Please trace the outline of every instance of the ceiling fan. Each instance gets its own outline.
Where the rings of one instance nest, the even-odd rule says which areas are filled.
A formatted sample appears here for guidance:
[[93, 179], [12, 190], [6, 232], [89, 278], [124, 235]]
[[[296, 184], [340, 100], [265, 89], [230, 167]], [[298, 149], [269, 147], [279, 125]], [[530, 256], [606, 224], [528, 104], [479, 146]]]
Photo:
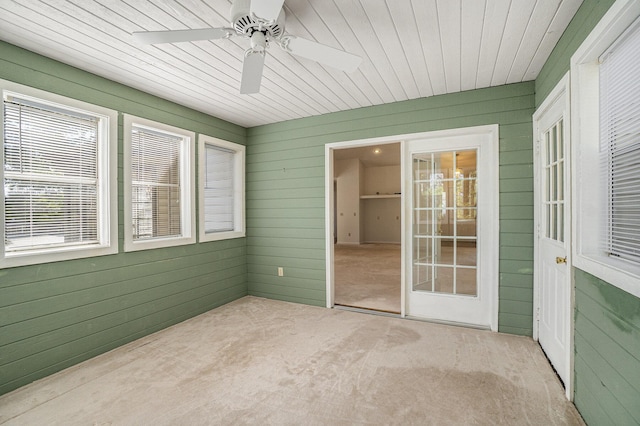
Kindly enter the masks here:
[[267, 47], [273, 43], [289, 53], [319, 62], [345, 72], [353, 72], [359, 65], [362, 60], [359, 56], [312, 41], [285, 33], [285, 12], [283, 8], [284, 0], [233, 0], [230, 13], [232, 27], [179, 30], [133, 32], [132, 37], [138, 42], [144, 44], [154, 44], [183, 42], [212, 39], [227, 39], [235, 36], [250, 39], [250, 48], [245, 51], [243, 65], [240, 89], [240, 94], [253, 94], [259, 92]]

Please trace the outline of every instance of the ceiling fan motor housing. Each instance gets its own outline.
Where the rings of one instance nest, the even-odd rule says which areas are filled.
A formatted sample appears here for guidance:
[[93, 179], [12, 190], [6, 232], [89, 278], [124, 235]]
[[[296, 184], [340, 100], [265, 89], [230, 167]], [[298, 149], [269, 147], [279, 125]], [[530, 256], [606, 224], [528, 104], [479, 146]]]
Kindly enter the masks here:
[[251, 36], [254, 32], [259, 31], [263, 33], [266, 37], [277, 39], [281, 37], [284, 33], [285, 13], [282, 8], [277, 19], [273, 22], [260, 21], [251, 16], [250, 8], [251, 0], [234, 0], [231, 7], [231, 22], [236, 32], [241, 35]]

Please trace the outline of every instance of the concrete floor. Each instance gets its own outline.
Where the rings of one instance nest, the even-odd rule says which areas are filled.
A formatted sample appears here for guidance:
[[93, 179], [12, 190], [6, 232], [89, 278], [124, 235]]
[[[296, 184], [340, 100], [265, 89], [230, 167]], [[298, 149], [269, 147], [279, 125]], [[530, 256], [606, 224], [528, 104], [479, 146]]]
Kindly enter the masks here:
[[342, 425], [365, 424], [468, 425], [502, 424], [507, 425], [583, 425], [574, 405], [565, 400], [562, 387], [537, 344], [528, 338], [450, 326], [315, 307], [250, 297], [246, 297], [134, 342], [0, 397], [0, 423], [8, 425], [162, 425], [269, 424]]

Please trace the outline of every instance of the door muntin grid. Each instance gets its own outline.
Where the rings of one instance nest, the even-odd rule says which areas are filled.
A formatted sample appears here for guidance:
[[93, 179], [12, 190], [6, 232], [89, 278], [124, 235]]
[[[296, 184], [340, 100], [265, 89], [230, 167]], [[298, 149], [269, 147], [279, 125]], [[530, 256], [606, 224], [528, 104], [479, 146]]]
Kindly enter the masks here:
[[413, 275], [412, 290], [416, 291], [476, 297], [478, 293], [477, 272], [477, 150], [466, 150], [412, 154], [413, 198], [412, 214], [413, 228], [412, 237], [413, 251], [412, 255]]
[[564, 182], [564, 174], [565, 162], [563, 132], [563, 120], [561, 119], [547, 130], [544, 134], [542, 143], [544, 167], [544, 199], [543, 203], [545, 226], [544, 224], [545, 237], [552, 240], [560, 242], [564, 242], [564, 213], [565, 205]]

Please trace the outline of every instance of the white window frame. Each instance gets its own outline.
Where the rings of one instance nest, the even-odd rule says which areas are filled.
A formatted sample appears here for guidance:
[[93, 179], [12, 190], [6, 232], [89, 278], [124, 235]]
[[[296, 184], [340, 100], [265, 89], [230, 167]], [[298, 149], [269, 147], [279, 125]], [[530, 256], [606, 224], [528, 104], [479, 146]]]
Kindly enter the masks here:
[[[190, 131], [154, 121], [130, 115], [124, 114], [124, 159], [123, 164], [124, 172], [124, 250], [127, 252], [191, 244], [196, 243], [195, 230], [195, 172], [194, 168], [195, 160], [195, 133]], [[132, 195], [131, 154], [132, 130], [133, 126], [145, 128], [170, 134], [182, 138], [180, 175], [181, 193], [181, 235], [177, 236], [139, 240], [134, 240], [132, 226]]]
[[[0, 90], [3, 102], [6, 96], [13, 96], [61, 109], [93, 116], [99, 119], [97, 198], [98, 206], [98, 243], [82, 244], [66, 247], [41, 248], [6, 254], [4, 242], [0, 246], [0, 269], [12, 267], [114, 254], [118, 252], [117, 195], [117, 111], [84, 102], [4, 80], [0, 80]], [[0, 235], [5, 236], [5, 213], [3, 207], [0, 211]], [[4, 120], [0, 118], [0, 134], [4, 135]], [[0, 167], [0, 182], [4, 182], [4, 167]], [[4, 201], [4, 183], [0, 187], [0, 196]], [[0, 160], [4, 165], [4, 148], [0, 152]]]
[[617, 0], [571, 58], [571, 83], [572, 137], [575, 142], [572, 146], [572, 155], [574, 159], [574, 166], [572, 170], [573, 214], [572, 220], [575, 231], [572, 242], [574, 266], [587, 272], [635, 296], [640, 298], [640, 265], [607, 256], [602, 249], [603, 234], [606, 230], [606, 206], [603, 202], [606, 186], [599, 171], [599, 144], [600, 140], [599, 123], [599, 58], [640, 15], [640, 0]]
[[[227, 239], [245, 237], [245, 167], [246, 147], [241, 145], [205, 135], [199, 135], [199, 242], [206, 242]], [[205, 202], [204, 198], [206, 179], [206, 159], [205, 150], [207, 145], [228, 150], [233, 152], [234, 170], [234, 230], [215, 232], [206, 232], [205, 221]]]

